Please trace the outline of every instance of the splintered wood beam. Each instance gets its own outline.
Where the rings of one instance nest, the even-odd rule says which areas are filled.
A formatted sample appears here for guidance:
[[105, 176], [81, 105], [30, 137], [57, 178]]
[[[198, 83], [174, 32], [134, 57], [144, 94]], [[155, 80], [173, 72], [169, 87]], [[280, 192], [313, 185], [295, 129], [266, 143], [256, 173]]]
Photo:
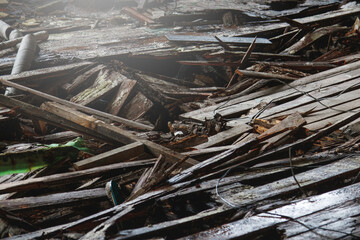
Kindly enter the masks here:
[[122, 74], [119, 73], [106, 68], [101, 70], [100, 71], [93, 85], [78, 94], [70, 99], [70, 101], [81, 105], [89, 105], [93, 103], [100, 98], [110, 92], [118, 86], [122, 80]]
[[[0, 94], [0, 104], [6, 106], [10, 108], [16, 109], [16, 111], [26, 116], [40, 120], [48, 123], [55, 126], [83, 134], [109, 143], [115, 145], [120, 141], [116, 141], [108, 137], [100, 135], [95, 131], [82, 125], [80, 125], [64, 118], [62, 118], [55, 114], [48, 112], [37, 107], [23, 102], [6, 96]], [[124, 142], [127, 138], [123, 140]]]
[[127, 119], [135, 120], [140, 118], [148, 112], [152, 107], [154, 105], [151, 100], [148, 99], [145, 95], [140, 92], [138, 92], [128, 104], [124, 107], [122, 112], [123, 112], [122, 116]]
[[4, 79], [0, 78], [0, 81], [3, 85], [15, 88], [16, 89], [33, 94], [42, 98], [59, 103], [63, 104], [64, 105], [81, 111], [90, 114], [114, 121], [125, 125], [133, 128], [150, 131], [154, 128], [153, 127], [140, 123], [120, 117], [94, 109], [62, 99], [30, 88], [21, 85]]
[[[26, 103], [1, 95], [0, 96], [0, 104], [8, 107], [13, 108], [27, 116], [33, 117], [60, 127], [84, 134], [111, 143], [121, 143], [129, 144], [137, 141], [143, 143], [148, 151], [157, 157], [161, 154], [167, 158], [167, 160], [175, 163], [183, 159], [184, 155], [181, 154], [162, 146], [147, 140], [138, 138], [129, 132], [112, 125], [103, 123], [94, 118], [76, 111], [74, 115], [68, 112], [75, 111], [70, 108], [65, 108], [65, 110], [54, 110], [58, 113], [52, 113]], [[199, 163], [196, 160], [189, 158], [183, 163], [182, 167], [189, 167]], [[71, 119], [70, 120], [60, 116], [61, 113]], [[80, 123], [71, 121], [75, 118], [80, 121]], [[81, 119], [80, 116], [84, 116]]]
[[69, 184], [74, 184], [74, 182], [95, 177], [101, 176], [106, 173], [116, 172], [117, 173], [134, 170], [142, 168], [150, 167], [156, 162], [151, 159], [149, 160], [143, 160], [113, 164], [105, 166], [80, 171], [55, 174], [48, 176], [17, 181], [16, 182], [6, 183], [0, 184], [0, 194], [35, 189], [51, 187]]
[[[184, 155], [147, 140], [139, 138], [135, 136], [131, 133], [120, 128], [103, 122], [96, 119], [95, 118], [60, 104], [50, 102], [42, 104], [42, 108], [58, 116], [62, 119], [66, 119], [72, 122], [81, 126], [84, 126], [93, 131], [97, 132], [99, 137], [104, 137], [109, 138], [115, 141], [127, 144], [135, 142], [140, 142], [145, 145], [147, 150], [155, 156], [159, 157], [158, 156], [162, 155], [167, 158], [167, 160], [174, 163], [179, 161], [183, 159]], [[183, 166], [188, 167], [193, 166], [199, 162], [195, 160], [190, 158], [184, 162]]]
[[[75, 78], [73, 82], [65, 85], [63, 87], [64, 91], [65, 90], [69, 93], [74, 93], [83, 85], [87, 85], [85, 84], [89, 82], [88, 81], [94, 80], [95, 76], [104, 68], [105, 68], [105, 65], [97, 65], [84, 73]], [[92, 83], [88, 84], [89, 85]]]
[[128, 98], [134, 88], [136, 84], [136, 80], [124, 79], [120, 86], [118, 91], [115, 97], [110, 106], [109, 113], [114, 115], [118, 115], [124, 104]]
[[210, 147], [218, 146], [222, 144], [225, 144], [235, 139], [242, 134], [251, 130], [253, 128], [246, 124], [240, 124], [240, 125], [221, 132], [209, 137], [207, 142], [201, 144], [196, 146], [194, 146], [194, 148], [199, 149], [204, 149]]
[[78, 191], [62, 193], [58, 193], [44, 196], [36, 197], [28, 197], [16, 199], [4, 200], [0, 201], [0, 208], [10, 211], [21, 211], [27, 209], [34, 209], [38, 208], [47, 207], [45, 208], [59, 206], [65, 204], [74, 204], [78, 202], [85, 201], [104, 199], [106, 199], [106, 193], [104, 188], [97, 188], [94, 189]]
[[120, 162], [124, 162], [136, 157], [143, 153], [144, 153], [144, 143], [135, 142], [130, 144], [129, 144], [109, 151], [101, 154], [99, 154], [89, 158], [73, 163], [74, 168], [78, 170], [83, 170], [95, 167], [103, 166], [106, 165]]
[[1, 79], [5, 81], [9, 81], [20, 84], [29, 85], [35, 82], [37, 82], [43, 80], [51, 79], [64, 76], [69, 74], [69, 73], [77, 71], [83, 68], [90, 67], [94, 65], [94, 63], [90, 62], [83, 62], [79, 63], [76, 63], [67, 65], [63, 65], [54, 67], [44, 68], [35, 70], [27, 71], [18, 74], [10, 75], [5, 75], [1, 76]]

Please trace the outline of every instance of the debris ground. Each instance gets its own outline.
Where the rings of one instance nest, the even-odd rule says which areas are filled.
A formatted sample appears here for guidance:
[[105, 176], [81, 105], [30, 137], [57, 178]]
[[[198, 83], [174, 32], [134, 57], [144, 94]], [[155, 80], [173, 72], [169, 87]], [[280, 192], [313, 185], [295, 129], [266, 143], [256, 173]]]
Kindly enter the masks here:
[[323, 0], [319, 1], [301, 0], [232, 1], [208, 0], [50, 0], [0, 0], [0, 227], [0, 238], [11, 239], [281, 239], [360, 239], [360, 154], [360, 43], [360, 4], [356, 1]]

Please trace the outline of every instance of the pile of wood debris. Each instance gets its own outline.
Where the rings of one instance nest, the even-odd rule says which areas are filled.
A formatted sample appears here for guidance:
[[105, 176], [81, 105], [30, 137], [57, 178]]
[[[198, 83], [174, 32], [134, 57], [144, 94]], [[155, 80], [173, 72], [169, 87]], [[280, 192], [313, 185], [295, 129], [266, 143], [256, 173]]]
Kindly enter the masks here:
[[0, 2], [0, 57], [0, 130], [0, 238], [16, 239], [360, 239], [359, 207], [360, 191], [360, 121], [360, 83], [360, 6], [356, 1], [310, 0], [229, 1], [155, 0], [51, 0], [5, 0]]

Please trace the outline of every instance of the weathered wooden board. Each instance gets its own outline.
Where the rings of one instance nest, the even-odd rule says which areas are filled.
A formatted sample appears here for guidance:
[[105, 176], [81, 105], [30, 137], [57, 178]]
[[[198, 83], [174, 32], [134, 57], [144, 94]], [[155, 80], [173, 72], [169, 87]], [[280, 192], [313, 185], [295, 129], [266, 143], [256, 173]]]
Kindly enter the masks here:
[[137, 161], [113, 164], [97, 168], [73, 172], [54, 174], [50, 176], [36, 178], [7, 183], [0, 184], [0, 193], [7, 193], [16, 191], [20, 191], [34, 189], [47, 187], [51, 187], [68, 184], [74, 184], [74, 182], [84, 179], [100, 176], [105, 173], [110, 172], [128, 171], [151, 166], [154, 164], [154, 160], [140, 160], [142, 161]]
[[154, 105], [151, 100], [146, 97], [145, 95], [140, 92], [138, 92], [134, 97], [123, 109], [120, 113], [120, 117], [121, 116], [127, 119], [134, 120], [138, 119], [145, 115], [152, 107]]
[[103, 65], [97, 65], [84, 73], [75, 78], [73, 82], [71, 83], [66, 84], [68, 85], [63, 86], [64, 90], [65, 90], [69, 93], [76, 93], [82, 87], [87, 87], [91, 86], [91, 85], [95, 79], [95, 78], [99, 73], [101, 70], [105, 68], [105, 66]]
[[208, 138], [208, 141], [202, 144], [196, 146], [193, 148], [200, 149], [204, 149], [209, 147], [220, 146], [218, 145], [226, 144], [235, 139], [242, 134], [251, 130], [253, 128], [246, 124], [242, 124], [227, 130], [218, 133]]
[[26, 85], [30, 85], [36, 82], [43, 80], [49, 80], [53, 79], [57, 77], [64, 77], [64, 76], [77, 71], [83, 68], [89, 67], [93, 65], [95, 63], [89, 62], [83, 62], [79, 63], [76, 63], [67, 65], [63, 65], [54, 67], [44, 68], [35, 70], [27, 71], [18, 74], [12, 75], [5, 75], [0, 77], [5, 80], [23, 84]]
[[130, 144], [129, 144], [109, 151], [104, 153], [99, 154], [89, 158], [73, 163], [74, 168], [78, 170], [83, 170], [87, 169], [106, 165], [115, 163], [124, 162], [129, 160], [134, 157], [138, 156], [144, 152], [144, 143], [135, 142]]
[[81, 105], [88, 105], [94, 102], [117, 87], [121, 82], [123, 78], [122, 74], [119, 73], [108, 69], [102, 69], [99, 73], [97, 78], [94, 83], [91, 87], [86, 89], [78, 94], [76, 96], [72, 97], [70, 101]]
[[110, 106], [110, 108], [108, 112], [114, 115], [118, 115], [132, 91], [136, 84], [136, 80], [124, 79], [123, 80], [115, 97]]
[[27, 209], [32, 209], [46, 207], [51, 207], [60, 206], [64, 204], [74, 204], [78, 202], [85, 201], [89, 201], [99, 199], [106, 199], [106, 193], [104, 188], [97, 188], [94, 189], [78, 191], [62, 193], [53, 194], [44, 196], [36, 197], [28, 197], [16, 199], [4, 200], [0, 202], [0, 208], [10, 211], [19, 211]]

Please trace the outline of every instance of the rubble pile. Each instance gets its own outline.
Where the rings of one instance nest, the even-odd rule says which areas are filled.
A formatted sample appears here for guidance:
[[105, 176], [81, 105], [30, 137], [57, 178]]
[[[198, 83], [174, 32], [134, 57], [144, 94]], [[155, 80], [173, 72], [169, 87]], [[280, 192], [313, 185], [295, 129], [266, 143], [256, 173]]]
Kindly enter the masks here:
[[360, 196], [360, 94], [360, 6], [357, 1], [311, 0], [226, 1], [158, 0], [105, 0], [101, 1], [77, 0], [5, 0], [0, 2], [0, 152], [0, 238], [12, 239], [360, 239], [359, 202]]

